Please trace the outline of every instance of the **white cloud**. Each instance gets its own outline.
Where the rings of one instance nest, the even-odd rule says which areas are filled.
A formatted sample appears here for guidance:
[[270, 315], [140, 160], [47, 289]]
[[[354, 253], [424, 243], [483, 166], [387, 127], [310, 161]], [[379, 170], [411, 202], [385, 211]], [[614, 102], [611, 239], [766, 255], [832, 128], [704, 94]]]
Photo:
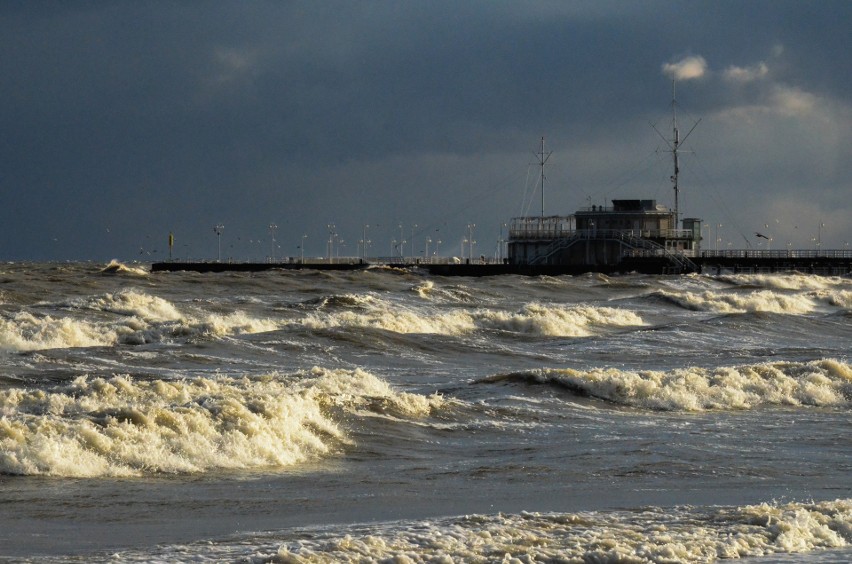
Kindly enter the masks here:
[[689, 56], [677, 62], [664, 64], [662, 68], [663, 73], [677, 80], [688, 80], [702, 77], [707, 72], [707, 62], [702, 56]]
[[734, 82], [749, 82], [764, 78], [769, 74], [769, 68], [765, 63], [761, 62], [757, 64], [749, 67], [740, 67], [733, 65], [729, 66], [724, 72], [724, 79]]
[[774, 110], [782, 115], [791, 116], [803, 116], [813, 112], [817, 103], [817, 97], [813, 94], [801, 90], [797, 88], [785, 86], [777, 86], [773, 91], [771, 98], [771, 103]]

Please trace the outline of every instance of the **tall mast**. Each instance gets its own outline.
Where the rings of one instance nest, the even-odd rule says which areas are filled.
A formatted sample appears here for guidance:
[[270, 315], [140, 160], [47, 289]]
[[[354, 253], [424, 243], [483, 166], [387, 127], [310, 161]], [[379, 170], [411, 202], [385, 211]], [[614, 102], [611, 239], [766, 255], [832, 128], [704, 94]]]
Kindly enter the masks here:
[[679, 174], [678, 155], [678, 148], [680, 143], [678, 126], [677, 125], [676, 100], [675, 90], [676, 84], [674, 78], [672, 81], [672, 116], [673, 138], [672, 152], [673, 158], [673, 175], [671, 179], [673, 183], [674, 193], [675, 228], [677, 229], [680, 223], [679, 208], [679, 189], [678, 178]]
[[675, 225], [677, 229], [680, 223], [679, 200], [679, 148], [688, 138], [695, 129], [701, 120], [696, 121], [692, 127], [681, 140], [677, 120], [677, 106], [675, 92], [676, 84], [674, 78], [672, 81], [672, 120], [673, 138], [671, 141], [665, 136], [652, 124], [654, 128], [669, 148], [673, 158], [673, 173], [671, 179], [675, 193], [674, 207]]
[[541, 139], [540, 151], [538, 155], [541, 172], [540, 171], [541, 193], [541, 217], [543, 221], [544, 215], [544, 180], [545, 182], [544, 166], [552, 153], [544, 153], [544, 142], [545, 140], [543, 136]]

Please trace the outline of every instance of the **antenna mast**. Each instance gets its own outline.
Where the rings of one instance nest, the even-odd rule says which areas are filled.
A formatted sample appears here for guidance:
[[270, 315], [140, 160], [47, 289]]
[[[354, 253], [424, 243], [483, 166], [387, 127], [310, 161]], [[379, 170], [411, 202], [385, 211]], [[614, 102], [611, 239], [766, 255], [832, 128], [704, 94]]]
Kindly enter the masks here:
[[675, 192], [674, 208], [675, 222], [675, 229], [680, 224], [679, 205], [679, 164], [678, 160], [679, 146], [683, 144], [695, 129], [701, 120], [699, 119], [681, 140], [677, 122], [675, 87], [676, 83], [674, 79], [672, 81], [672, 117], [673, 139], [670, 141], [658, 130], [654, 124], [651, 124], [663, 140], [668, 146], [673, 157], [673, 174], [670, 178], [673, 183], [673, 187]]
[[543, 221], [544, 215], [544, 180], [545, 182], [544, 166], [547, 161], [553, 152], [545, 153], [544, 150], [544, 142], [545, 140], [543, 136], [541, 139], [540, 151], [537, 155], [541, 169], [540, 177], [541, 187], [541, 218]]
[[678, 126], [677, 125], [676, 100], [676, 82], [673, 78], [672, 83], [672, 116], [673, 138], [672, 150], [673, 158], [673, 174], [672, 179], [675, 196], [674, 202], [675, 222], [675, 229], [677, 229], [680, 223], [679, 208], [679, 188], [678, 179], [679, 175], [678, 152], [678, 147], [680, 143]]

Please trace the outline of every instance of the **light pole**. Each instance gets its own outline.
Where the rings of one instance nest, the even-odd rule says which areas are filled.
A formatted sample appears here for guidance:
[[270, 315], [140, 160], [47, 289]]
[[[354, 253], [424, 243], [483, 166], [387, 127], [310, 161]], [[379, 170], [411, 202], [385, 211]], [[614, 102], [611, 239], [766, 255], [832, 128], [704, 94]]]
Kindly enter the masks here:
[[221, 233], [223, 232], [224, 226], [223, 224], [217, 224], [213, 229], [217, 236], [217, 262], [221, 262]]
[[300, 263], [303, 264], [304, 262], [304, 242], [308, 235], [304, 234], [301, 236], [300, 253]]
[[473, 259], [473, 247], [475, 243], [473, 239], [473, 231], [475, 227], [475, 224], [467, 224], [468, 232], [469, 256], [468, 258], [472, 261]]
[[363, 228], [362, 249], [362, 259], [366, 260], [366, 251], [368, 242], [366, 233], [369, 227], [368, 223], [363, 226]]
[[428, 236], [425, 240], [425, 248], [424, 259], [428, 260], [430, 263], [429, 256], [429, 246], [432, 241]]
[[411, 229], [411, 253], [412, 259], [414, 258], [415, 254], [415, 243], [414, 239], [415, 229], [417, 228], [417, 224], [412, 224]]
[[715, 252], [718, 252], [718, 247], [721, 240], [720, 241], [719, 234], [719, 230], [722, 226], [723, 225], [719, 223], [717, 224], [716, 225], [716, 231], [715, 236], [716, 234], [715, 247]]
[[327, 224], [328, 231], [329, 237], [327, 244], [327, 255], [329, 264], [333, 263], [334, 249], [335, 225], [333, 224]]
[[276, 244], [275, 233], [278, 227], [275, 223], [269, 223], [269, 229], [271, 237], [271, 256], [272, 262], [275, 262], [275, 246]]
[[817, 247], [817, 251], [821, 250], [821, 232], [825, 225], [824, 223], [820, 222], [818, 225]]

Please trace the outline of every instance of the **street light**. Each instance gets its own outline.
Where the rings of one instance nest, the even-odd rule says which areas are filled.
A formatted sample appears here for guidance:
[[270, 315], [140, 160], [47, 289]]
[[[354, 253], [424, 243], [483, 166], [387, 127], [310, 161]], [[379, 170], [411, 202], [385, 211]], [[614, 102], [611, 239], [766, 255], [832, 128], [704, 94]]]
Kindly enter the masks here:
[[370, 226], [366, 223], [363, 227], [363, 237], [361, 242], [362, 244], [362, 259], [366, 260], [366, 251], [368, 242], [366, 232], [367, 234], [367, 230]]
[[329, 264], [333, 263], [334, 251], [334, 238], [336, 234], [335, 230], [336, 228], [335, 224], [327, 224], [328, 231], [329, 237], [327, 244], [327, 252], [328, 260]]
[[308, 235], [304, 234], [301, 236], [300, 253], [300, 259], [301, 257], [300, 263], [304, 264], [304, 242]]
[[273, 263], [275, 260], [275, 247], [276, 243], [275, 236], [275, 232], [279, 227], [274, 223], [269, 223], [269, 229], [271, 236], [271, 258]]
[[217, 236], [217, 262], [221, 262], [221, 233], [223, 232], [224, 226], [223, 224], [217, 224], [213, 229]]
[[468, 232], [468, 237], [467, 241], [469, 245], [469, 255], [468, 257], [472, 262], [473, 258], [473, 247], [475, 243], [473, 239], [473, 231], [476, 226], [473, 224], [467, 224]]

